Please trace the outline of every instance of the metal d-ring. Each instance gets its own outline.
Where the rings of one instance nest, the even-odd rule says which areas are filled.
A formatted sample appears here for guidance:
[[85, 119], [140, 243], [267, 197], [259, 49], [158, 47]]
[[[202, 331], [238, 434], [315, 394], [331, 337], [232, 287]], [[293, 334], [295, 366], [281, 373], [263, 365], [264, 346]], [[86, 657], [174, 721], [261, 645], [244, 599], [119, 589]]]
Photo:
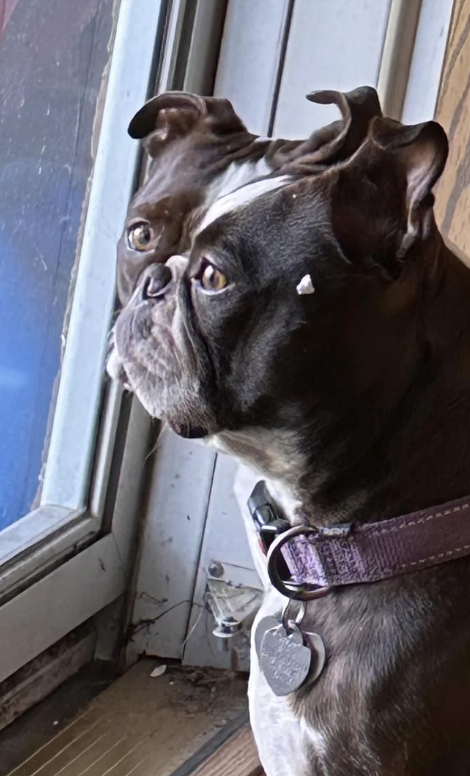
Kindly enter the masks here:
[[267, 555], [267, 571], [272, 585], [283, 595], [288, 598], [299, 601], [306, 601], [315, 600], [324, 596], [331, 590], [330, 586], [310, 586], [284, 580], [280, 576], [278, 569], [278, 562], [281, 555], [282, 548], [288, 541], [297, 536], [304, 535], [318, 534], [318, 530], [312, 526], [297, 525], [283, 532], [274, 540], [269, 549]]

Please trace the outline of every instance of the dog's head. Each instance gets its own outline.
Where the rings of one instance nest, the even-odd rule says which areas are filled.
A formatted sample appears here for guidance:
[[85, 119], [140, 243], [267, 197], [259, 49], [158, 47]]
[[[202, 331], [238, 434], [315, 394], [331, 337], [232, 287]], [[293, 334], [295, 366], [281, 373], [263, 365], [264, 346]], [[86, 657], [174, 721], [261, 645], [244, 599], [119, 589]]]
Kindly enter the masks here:
[[336, 161], [352, 153], [364, 139], [369, 119], [381, 113], [376, 91], [369, 87], [362, 87], [345, 96], [326, 92], [313, 93], [308, 98], [318, 102], [338, 102], [343, 118], [315, 132], [306, 141], [262, 140], [248, 131], [228, 100], [204, 97], [178, 92], [162, 94], [147, 102], [131, 121], [128, 131], [133, 138], [141, 139], [148, 154], [149, 164], [147, 178], [131, 202], [124, 230], [118, 246], [118, 293], [122, 304], [127, 303], [143, 270], [151, 264], [162, 262], [189, 249], [192, 235], [204, 213], [217, 198], [257, 178], [272, 174], [299, 159], [308, 158], [309, 165]]
[[334, 445], [340, 421], [348, 433], [353, 433], [360, 413], [372, 409], [377, 392], [386, 403], [408, 380], [419, 350], [422, 304], [438, 273], [433, 248], [441, 241], [433, 219], [433, 186], [444, 168], [448, 145], [443, 129], [434, 122], [411, 127], [377, 117], [358, 151], [345, 161], [319, 169], [314, 158], [310, 175], [308, 157], [285, 166], [284, 174], [255, 181], [214, 202], [199, 225], [188, 258], [177, 255], [164, 264], [153, 263], [143, 272], [132, 298], [119, 317], [115, 331], [116, 351], [134, 391], [152, 415], [166, 420], [173, 429], [185, 437], [218, 437], [230, 450], [255, 459], [272, 474], [286, 474], [297, 453], [311, 457]]

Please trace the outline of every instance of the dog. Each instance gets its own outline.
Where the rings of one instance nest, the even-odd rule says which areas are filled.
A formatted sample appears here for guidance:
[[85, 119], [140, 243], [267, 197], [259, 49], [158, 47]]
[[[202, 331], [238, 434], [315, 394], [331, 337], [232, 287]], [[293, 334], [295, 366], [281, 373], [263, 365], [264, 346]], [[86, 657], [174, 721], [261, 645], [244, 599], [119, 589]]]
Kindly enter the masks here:
[[[470, 411], [470, 273], [445, 245], [434, 221], [432, 189], [443, 171], [447, 155], [446, 133], [434, 121], [410, 128], [376, 115], [354, 150], [329, 156], [327, 142], [319, 160], [315, 152], [296, 155], [271, 173], [199, 204], [185, 251], [161, 261], [152, 247], [126, 297], [132, 292], [114, 327], [114, 361], [146, 409], [186, 438], [201, 438], [245, 462], [266, 479], [274, 505], [293, 531], [318, 532], [325, 541], [354, 541], [355, 533], [380, 523], [384, 536], [399, 516], [431, 508], [433, 519], [450, 521], [465, 508], [470, 479], [465, 420]], [[302, 629], [320, 634], [328, 657], [318, 676], [310, 676], [289, 694], [276, 695], [259, 666], [256, 639], [257, 628], [267, 616], [277, 617], [288, 601], [278, 575], [266, 574], [266, 594], [254, 628], [249, 694], [251, 723], [266, 776], [427, 776], [468, 774], [470, 767], [470, 625], [466, 618], [470, 566], [457, 535], [455, 548], [425, 560], [403, 574], [378, 567], [380, 581], [326, 586], [304, 604]], [[419, 531], [432, 517], [421, 515], [400, 525]], [[433, 544], [453, 538], [421, 534]], [[452, 508], [433, 509], [452, 500]]]
[[150, 99], [130, 122], [129, 133], [132, 138], [141, 140], [149, 159], [147, 179], [138, 190], [130, 205], [126, 224], [118, 248], [117, 291], [122, 305], [128, 302], [138, 278], [149, 263], [166, 261], [171, 256], [188, 251], [199, 218], [216, 199], [253, 180], [273, 174], [285, 165], [308, 156], [310, 163], [321, 164], [323, 158], [330, 164], [352, 153], [364, 138], [369, 120], [381, 113], [377, 93], [370, 87], [361, 87], [345, 95], [334, 92], [314, 92], [307, 96], [313, 103], [337, 103], [342, 115], [341, 119], [313, 132], [308, 139], [295, 141], [280, 139], [262, 138], [248, 131], [229, 100], [195, 95], [182, 92], [168, 92]]

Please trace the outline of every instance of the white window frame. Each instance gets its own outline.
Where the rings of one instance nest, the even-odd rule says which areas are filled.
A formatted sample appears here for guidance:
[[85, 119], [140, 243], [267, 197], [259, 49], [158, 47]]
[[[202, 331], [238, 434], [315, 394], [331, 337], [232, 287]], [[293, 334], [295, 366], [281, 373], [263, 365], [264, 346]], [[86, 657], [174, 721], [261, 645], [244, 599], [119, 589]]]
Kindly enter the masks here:
[[110, 66], [106, 96], [75, 285], [60, 382], [39, 508], [0, 532], [0, 542], [0, 682], [122, 594], [128, 582], [136, 517], [129, 500], [141, 473], [149, 422], [136, 402], [132, 407], [111, 528], [103, 532], [102, 517], [122, 397], [120, 386], [108, 383], [103, 404], [104, 364], [110, 325], [115, 303], [115, 276], [116, 246], [134, 187], [140, 156], [138, 144], [127, 136], [128, 121], [147, 99], [153, 81], [155, 57], [160, 56], [164, 37], [162, 20], [167, 8], [167, 0], [121, 0]]

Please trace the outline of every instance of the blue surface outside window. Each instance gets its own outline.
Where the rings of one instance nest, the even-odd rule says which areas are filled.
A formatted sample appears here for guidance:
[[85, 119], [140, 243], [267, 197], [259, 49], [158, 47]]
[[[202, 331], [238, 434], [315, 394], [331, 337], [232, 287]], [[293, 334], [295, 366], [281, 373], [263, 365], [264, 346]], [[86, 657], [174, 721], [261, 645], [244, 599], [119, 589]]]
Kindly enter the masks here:
[[33, 508], [38, 495], [59, 371], [66, 313], [88, 180], [92, 170], [92, 138], [113, 21], [113, 0], [0, 0], [0, 530], [17, 520]]

